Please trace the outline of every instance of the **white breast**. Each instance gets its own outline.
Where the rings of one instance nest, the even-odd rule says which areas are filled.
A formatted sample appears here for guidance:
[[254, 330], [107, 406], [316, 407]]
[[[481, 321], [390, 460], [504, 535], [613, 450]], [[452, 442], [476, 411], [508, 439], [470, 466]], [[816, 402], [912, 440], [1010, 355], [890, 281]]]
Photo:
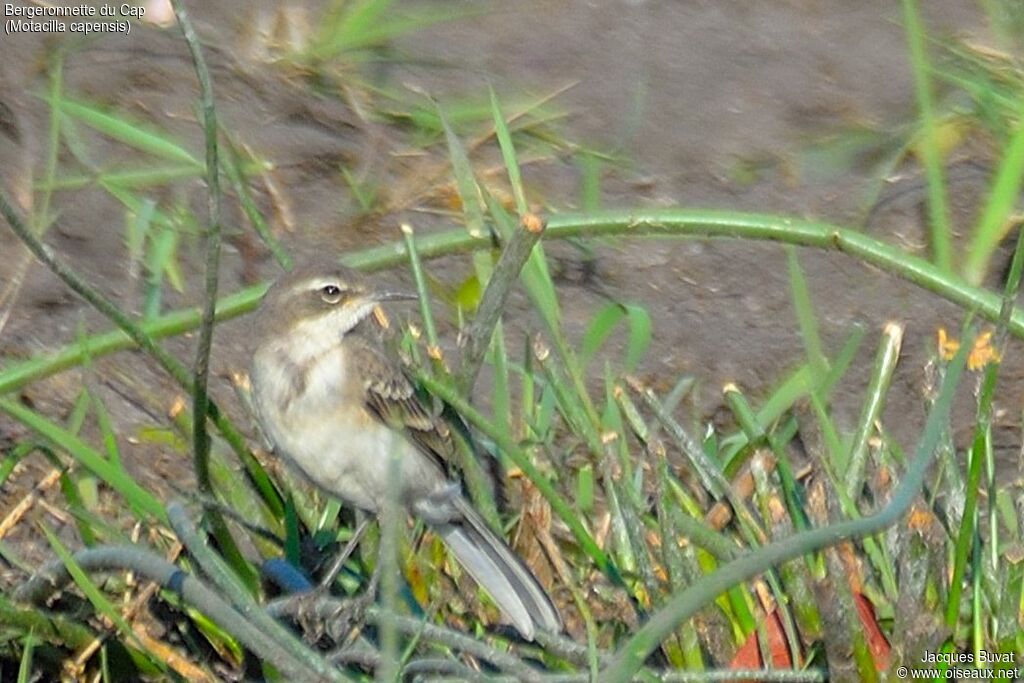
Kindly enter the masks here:
[[[261, 423], [277, 452], [318, 487], [349, 504], [375, 513], [393, 486], [397, 486], [398, 498], [409, 504], [417, 498], [443, 488], [448, 483], [442, 472], [399, 433], [389, 428], [370, 415], [363, 406], [361, 387], [349, 377], [344, 355], [337, 347], [314, 359], [315, 367], [307, 373], [305, 383], [295, 383], [297, 368], [286, 349], [270, 344], [258, 350], [254, 358], [252, 381], [255, 400]], [[391, 457], [397, 458], [397, 481], [391, 482]]]

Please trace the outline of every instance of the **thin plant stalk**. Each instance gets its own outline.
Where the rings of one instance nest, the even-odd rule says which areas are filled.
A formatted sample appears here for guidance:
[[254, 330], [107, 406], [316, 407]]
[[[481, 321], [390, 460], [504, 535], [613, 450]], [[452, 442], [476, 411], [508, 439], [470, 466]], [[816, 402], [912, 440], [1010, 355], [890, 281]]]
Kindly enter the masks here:
[[862, 412], [847, 460], [844, 481], [847, 494], [852, 500], [857, 498], [864, 480], [864, 468], [866, 463], [870, 437], [883, 408], [890, 383], [899, 358], [903, 335], [903, 326], [895, 322], [890, 322], [885, 325], [882, 342], [878, 351]]
[[416, 239], [412, 224], [402, 224], [401, 229], [403, 240], [419, 296], [420, 311], [426, 334], [429, 354], [431, 349], [439, 349], [439, 339], [429, 298], [425, 275], [423, 270], [422, 263], [416, 248]]
[[212, 84], [199, 41], [185, 8], [180, 0], [172, 0], [172, 6], [190, 54], [200, 86], [200, 96], [205, 142], [208, 222], [205, 231], [205, 292], [193, 373], [193, 414], [198, 417], [193, 421], [193, 454], [198, 486], [203, 493], [212, 494], [213, 488], [209, 470], [210, 439], [206, 426], [209, 399], [208, 392], [209, 358], [213, 335], [217, 297], [221, 238], [221, 200], [217, 138], [218, 132]]

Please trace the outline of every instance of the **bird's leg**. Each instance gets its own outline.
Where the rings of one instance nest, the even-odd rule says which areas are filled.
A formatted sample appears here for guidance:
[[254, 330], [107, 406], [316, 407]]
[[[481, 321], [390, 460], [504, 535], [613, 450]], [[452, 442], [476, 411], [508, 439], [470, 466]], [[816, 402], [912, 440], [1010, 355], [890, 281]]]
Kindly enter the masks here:
[[[330, 590], [342, 568], [361, 540], [371, 520], [361, 512], [357, 512], [357, 524], [352, 536], [339, 554], [335, 557], [323, 578], [314, 588], [294, 596], [296, 602], [295, 615], [296, 620], [310, 641], [316, 642], [326, 630], [329, 634], [336, 629], [331, 626], [344, 613], [351, 612], [355, 615], [361, 615], [365, 607], [363, 596], [340, 601], [341, 605], [328, 616], [321, 616], [317, 608], [320, 601], [330, 595]], [[366, 592], [370, 594], [370, 602], [375, 598], [376, 584], [372, 575], [371, 580]], [[351, 623], [353, 619], [348, 617], [347, 622]]]
[[324, 626], [327, 633], [335, 642], [342, 642], [351, 631], [351, 626], [362, 621], [365, 609], [375, 602], [380, 580], [382, 563], [377, 561], [366, 588], [358, 595], [340, 602], [335, 610], [326, 617]]
[[334, 560], [315, 590], [323, 594], [327, 593], [333, 584], [344, 565], [360, 541], [369, 525], [369, 518], [361, 511], [357, 511], [357, 525], [351, 537], [343, 549]]

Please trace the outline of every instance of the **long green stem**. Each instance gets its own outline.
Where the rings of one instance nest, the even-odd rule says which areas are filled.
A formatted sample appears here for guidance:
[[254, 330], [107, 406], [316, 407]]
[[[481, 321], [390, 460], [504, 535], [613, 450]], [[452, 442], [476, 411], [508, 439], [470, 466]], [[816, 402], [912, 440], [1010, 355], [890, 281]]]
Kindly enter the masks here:
[[[771, 241], [838, 251], [917, 285], [992, 321], [999, 318], [1001, 298], [993, 292], [973, 286], [919, 258], [859, 232], [823, 222], [807, 221], [769, 215], [707, 210], [675, 209], [609, 211], [590, 214], [560, 214], [549, 217], [545, 238], [550, 240], [584, 236], [733, 238]], [[133, 342], [119, 331], [86, 340], [80, 348], [77, 343], [46, 359], [34, 359], [13, 365], [0, 373], [0, 393], [17, 390], [28, 383], [77, 364], [87, 353], [93, 357], [131, 347]], [[422, 259], [435, 258], [476, 248], [490, 248], [490, 239], [471, 237], [462, 229], [417, 237], [417, 251]], [[353, 253], [342, 260], [349, 266], [372, 271], [406, 263], [407, 257], [404, 243], [399, 241]], [[154, 338], [183, 333], [198, 326], [199, 316], [195, 309], [172, 313], [139, 327]], [[267, 286], [262, 284], [241, 290], [221, 300], [217, 308], [218, 319], [228, 319], [254, 310]], [[1007, 325], [1011, 334], [1024, 339], [1024, 310], [1015, 306], [1010, 310]], [[0, 210], [7, 203], [0, 200]]]
[[[204, 133], [207, 194], [207, 217], [205, 231], [204, 299], [193, 371], [193, 414], [195, 418], [192, 423], [193, 467], [200, 492], [210, 496], [214, 495], [214, 486], [210, 470], [210, 440], [206, 418], [209, 413], [209, 361], [213, 338], [218, 288], [221, 244], [221, 216], [222, 198], [220, 188], [218, 141], [218, 129], [212, 84], [198, 37], [181, 0], [172, 0], [173, 9], [192, 59], [200, 87], [200, 100]], [[212, 530], [223, 552], [242, 575], [246, 575], [248, 567], [223, 517], [217, 509], [209, 509], [208, 514]], [[250, 584], [254, 584], [254, 577], [250, 575]]]
[[[839, 251], [917, 285], [993, 321], [997, 319], [1000, 303], [998, 295], [979, 287], [971, 286], [955, 275], [935, 266], [925, 259], [912, 255], [860, 232], [825, 222], [803, 220], [773, 215], [699, 209], [652, 209], [648, 210], [619, 210], [582, 214], [557, 214], [549, 217], [545, 239], [610, 236], [627, 237], [654, 237], [661, 236], [754, 239]], [[422, 259], [432, 258], [491, 244], [488, 239], [471, 237], [461, 229], [418, 238], [417, 249]], [[353, 267], [385, 268], [402, 262], [407, 258], [400, 242], [361, 251], [344, 260]], [[1010, 330], [1015, 336], [1024, 337], [1024, 310], [1015, 307], [1010, 322]]]

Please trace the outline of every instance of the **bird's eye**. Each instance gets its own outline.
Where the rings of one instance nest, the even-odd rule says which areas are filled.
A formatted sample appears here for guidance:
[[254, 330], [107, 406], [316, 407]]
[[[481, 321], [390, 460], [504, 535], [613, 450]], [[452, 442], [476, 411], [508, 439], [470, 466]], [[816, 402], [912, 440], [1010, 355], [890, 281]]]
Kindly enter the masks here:
[[324, 285], [320, 290], [321, 297], [327, 304], [336, 304], [342, 299], [342, 292], [341, 288], [333, 284]]

